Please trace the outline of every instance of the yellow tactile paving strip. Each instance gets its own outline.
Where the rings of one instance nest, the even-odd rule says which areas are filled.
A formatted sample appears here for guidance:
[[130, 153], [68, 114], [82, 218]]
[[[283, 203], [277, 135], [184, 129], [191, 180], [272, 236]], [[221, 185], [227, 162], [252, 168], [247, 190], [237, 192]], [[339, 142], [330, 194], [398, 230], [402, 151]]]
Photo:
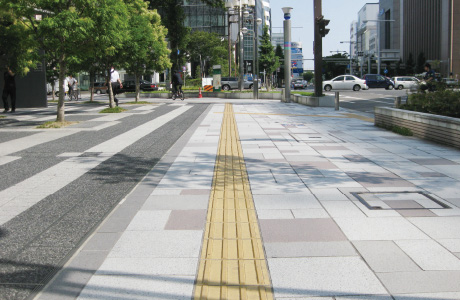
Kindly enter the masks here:
[[250, 187], [232, 105], [226, 104], [223, 120], [210, 200], [208, 208], [207, 220], [194, 295], [194, 299], [274, 299], [269, 274], [262, 243], [259, 226]]

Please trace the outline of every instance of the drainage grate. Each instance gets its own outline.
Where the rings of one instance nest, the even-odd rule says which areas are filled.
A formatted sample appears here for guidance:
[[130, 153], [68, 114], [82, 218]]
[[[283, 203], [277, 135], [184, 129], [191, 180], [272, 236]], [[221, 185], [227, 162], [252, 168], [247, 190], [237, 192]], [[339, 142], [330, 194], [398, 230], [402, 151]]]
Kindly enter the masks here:
[[430, 195], [424, 192], [418, 192], [352, 192], [351, 194], [370, 210], [417, 210], [440, 209], [451, 209], [451, 207]]

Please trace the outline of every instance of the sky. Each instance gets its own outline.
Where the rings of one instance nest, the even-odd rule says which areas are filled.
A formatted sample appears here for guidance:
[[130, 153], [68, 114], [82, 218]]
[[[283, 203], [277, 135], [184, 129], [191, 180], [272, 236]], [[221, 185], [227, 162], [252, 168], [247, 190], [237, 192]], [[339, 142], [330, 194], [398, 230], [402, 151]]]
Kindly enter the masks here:
[[[378, 0], [373, 1], [367, 0], [322, 0], [322, 13], [326, 19], [330, 20], [328, 27], [330, 31], [323, 40], [323, 56], [328, 56], [335, 53], [329, 52], [340, 50], [348, 52], [350, 45], [346, 43], [341, 44], [340, 41], [349, 41], [350, 37], [350, 25], [352, 21], [357, 20], [358, 11], [367, 3], [378, 3]], [[282, 7], [292, 7], [291, 18], [291, 33], [292, 41], [297, 42], [302, 42], [303, 52], [304, 59], [313, 59], [313, 42], [314, 38], [313, 19], [313, 0], [270, 0], [270, 4], [272, 16], [272, 32], [283, 32], [283, 24], [284, 16], [282, 11]], [[304, 69], [313, 69], [313, 61], [304, 61]], [[301, 28], [293, 28], [295, 27], [303, 27]]]

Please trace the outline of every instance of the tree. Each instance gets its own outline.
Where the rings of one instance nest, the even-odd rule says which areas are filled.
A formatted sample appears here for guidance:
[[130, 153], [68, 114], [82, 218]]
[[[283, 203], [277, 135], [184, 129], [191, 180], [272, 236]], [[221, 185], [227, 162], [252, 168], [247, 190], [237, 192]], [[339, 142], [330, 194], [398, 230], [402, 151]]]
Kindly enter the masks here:
[[132, 0], [128, 5], [129, 17], [128, 38], [123, 47], [123, 64], [127, 72], [134, 75], [136, 87], [136, 102], [139, 100], [140, 86], [139, 80], [141, 76], [153, 70], [160, 71], [172, 66], [169, 59], [169, 51], [165, 42], [166, 30], [161, 24], [161, 19], [156, 10], [152, 11], [147, 9], [147, 4], [141, 0]]
[[30, 10], [26, 10], [8, 0], [0, 0], [0, 64], [2, 71], [4, 66], [8, 66], [18, 75], [26, 75], [31, 68], [35, 67], [36, 63], [39, 59], [38, 50], [38, 44], [32, 36], [33, 32], [30, 26], [27, 26], [23, 19], [23, 15], [16, 13], [16, 11], [25, 12], [30, 12]]
[[[280, 70], [278, 73], [277, 77], [278, 81], [277, 86], [280, 87], [282, 86], [282, 83], [284, 79], [284, 68], [282, 64], [280, 62]], [[275, 49], [275, 56], [278, 57], [279, 62], [280, 61], [284, 59], [284, 53], [282, 48], [281, 45], [277, 45]]]
[[406, 71], [407, 75], [413, 75], [414, 73], [414, 63], [413, 54], [411, 53], [409, 53], [409, 56], [406, 62]]
[[403, 74], [402, 65], [402, 60], [400, 57], [400, 59], [396, 64], [396, 70], [395, 68], [396, 75], [400, 75], [399, 76], [401, 75], [405, 75], [405, 73]]
[[267, 90], [270, 91], [271, 87], [271, 76], [276, 69], [280, 66], [279, 58], [275, 56], [275, 52], [270, 40], [270, 36], [268, 32], [268, 26], [264, 26], [261, 41], [259, 48], [259, 70], [265, 69], [266, 73], [269, 75], [267, 79]]
[[[323, 67], [324, 71], [323, 73], [326, 79], [330, 79], [340, 75], [342, 75], [346, 73], [347, 65], [339, 64], [335, 62], [325, 61], [323, 59]], [[326, 57], [329, 58], [335, 59], [339, 61], [343, 61], [344, 63], [348, 63], [348, 58], [346, 54], [340, 53], [339, 53]]]
[[426, 63], [426, 59], [423, 52], [420, 52], [417, 58], [416, 71], [416, 73], [423, 73], [424, 71], [424, 64]]
[[303, 79], [307, 81], [312, 81], [310, 80], [314, 77], [314, 73], [312, 72], [306, 72], [304, 73], [303, 74]]
[[200, 31], [196, 31], [191, 34], [186, 47], [187, 51], [186, 53], [191, 61], [195, 65], [202, 65], [202, 62], [206, 59], [207, 62], [209, 62], [207, 71], [205, 68], [206, 73], [212, 73], [212, 65], [222, 65], [222, 73], [224, 74], [228, 73], [228, 67], [227, 63], [228, 55], [228, 46], [225, 40], [223, 41], [216, 33], [212, 33]]

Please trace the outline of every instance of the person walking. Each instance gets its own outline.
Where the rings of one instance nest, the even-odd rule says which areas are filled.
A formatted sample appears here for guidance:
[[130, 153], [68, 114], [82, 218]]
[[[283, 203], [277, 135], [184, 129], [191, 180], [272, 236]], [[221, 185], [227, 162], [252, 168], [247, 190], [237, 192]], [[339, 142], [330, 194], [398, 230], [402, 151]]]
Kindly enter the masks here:
[[16, 92], [15, 75], [9, 67], [7, 66], [5, 71], [4, 74], [4, 86], [2, 96], [3, 103], [4, 105], [4, 109], [3, 113], [5, 113], [9, 112], [9, 109], [8, 96], [10, 96], [11, 102], [11, 113], [15, 112], [16, 106]]
[[120, 79], [118, 71], [115, 70], [113, 66], [112, 65], [110, 72], [110, 80], [111, 82], [114, 99], [117, 107], [119, 102], [118, 99], [116, 97], [117, 94], [121, 93], [121, 90], [123, 87], [122, 83]]

